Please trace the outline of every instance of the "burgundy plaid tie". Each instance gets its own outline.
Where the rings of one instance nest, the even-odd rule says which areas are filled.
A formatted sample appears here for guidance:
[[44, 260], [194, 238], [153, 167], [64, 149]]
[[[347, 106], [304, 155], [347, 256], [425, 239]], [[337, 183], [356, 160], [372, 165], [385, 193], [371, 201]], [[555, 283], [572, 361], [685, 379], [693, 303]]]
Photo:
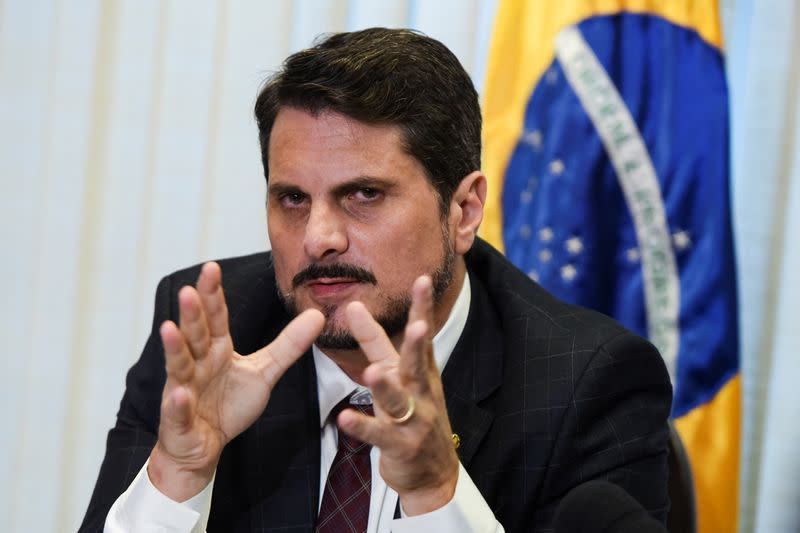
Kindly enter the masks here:
[[[322, 498], [316, 529], [316, 533], [365, 533], [368, 521], [371, 487], [371, 473], [370, 454], [371, 446], [349, 436], [339, 429], [338, 434], [338, 450], [330, 469]], [[335, 423], [336, 417], [344, 408], [351, 407], [371, 416], [373, 415], [372, 405], [351, 405], [349, 396], [335, 406], [330, 415], [330, 420]]]

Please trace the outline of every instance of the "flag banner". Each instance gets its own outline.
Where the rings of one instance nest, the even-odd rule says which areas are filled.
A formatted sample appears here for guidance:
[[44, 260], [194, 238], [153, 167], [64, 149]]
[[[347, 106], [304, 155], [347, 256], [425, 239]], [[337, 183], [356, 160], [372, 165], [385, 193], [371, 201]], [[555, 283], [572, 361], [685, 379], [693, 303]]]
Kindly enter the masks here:
[[736, 282], [729, 205], [728, 100], [717, 2], [713, 1], [597, 0], [540, 1], [499, 1], [485, 91], [484, 165], [490, 184], [483, 235], [529, 276], [562, 299], [602, 311], [649, 339], [661, 350], [674, 383], [673, 418], [689, 454], [695, 482], [699, 532], [734, 532], [737, 514], [740, 400]]

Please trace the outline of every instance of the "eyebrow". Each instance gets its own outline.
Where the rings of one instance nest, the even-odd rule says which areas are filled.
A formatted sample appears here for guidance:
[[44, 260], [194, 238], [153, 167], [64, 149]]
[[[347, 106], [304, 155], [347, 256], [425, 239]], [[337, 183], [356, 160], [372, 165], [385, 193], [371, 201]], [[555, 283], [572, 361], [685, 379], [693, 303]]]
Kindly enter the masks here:
[[[370, 176], [360, 176], [337, 185], [332, 188], [332, 193], [337, 196], [347, 194], [362, 188], [374, 188], [389, 191], [397, 186], [396, 181], [387, 179]], [[280, 196], [286, 194], [305, 194], [301, 187], [291, 184], [277, 183], [271, 182], [268, 187], [268, 194], [271, 196]]]
[[382, 178], [367, 176], [359, 176], [359, 177], [337, 185], [332, 189], [334, 194], [335, 195], [339, 196], [350, 193], [356, 190], [364, 188], [372, 188], [379, 189], [386, 191], [393, 189], [397, 184], [394, 180], [390, 180]]

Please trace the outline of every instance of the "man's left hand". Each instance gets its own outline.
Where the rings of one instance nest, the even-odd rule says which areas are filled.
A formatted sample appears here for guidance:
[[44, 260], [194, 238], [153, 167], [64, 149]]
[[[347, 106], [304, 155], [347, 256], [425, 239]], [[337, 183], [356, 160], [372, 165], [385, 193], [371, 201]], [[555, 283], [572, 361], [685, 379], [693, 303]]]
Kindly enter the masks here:
[[339, 427], [351, 436], [380, 448], [380, 475], [399, 495], [403, 510], [409, 517], [430, 512], [447, 504], [453, 497], [458, 476], [459, 461], [454, 448], [441, 379], [433, 354], [433, 304], [431, 278], [423, 275], [412, 286], [412, 303], [399, 354], [388, 336], [361, 302], [348, 304], [346, 315], [352, 333], [371, 364], [364, 372], [363, 381], [372, 391], [375, 416], [370, 417], [352, 410], [344, 410], [337, 419]]

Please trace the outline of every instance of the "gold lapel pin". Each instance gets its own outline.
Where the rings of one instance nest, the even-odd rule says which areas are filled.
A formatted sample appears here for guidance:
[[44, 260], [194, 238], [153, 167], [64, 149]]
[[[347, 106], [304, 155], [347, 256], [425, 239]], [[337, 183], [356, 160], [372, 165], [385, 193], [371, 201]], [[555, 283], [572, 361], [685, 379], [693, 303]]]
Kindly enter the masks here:
[[458, 449], [460, 446], [461, 440], [458, 434], [454, 433], [453, 433], [451, 438], [454, 446], [454, 449]]

